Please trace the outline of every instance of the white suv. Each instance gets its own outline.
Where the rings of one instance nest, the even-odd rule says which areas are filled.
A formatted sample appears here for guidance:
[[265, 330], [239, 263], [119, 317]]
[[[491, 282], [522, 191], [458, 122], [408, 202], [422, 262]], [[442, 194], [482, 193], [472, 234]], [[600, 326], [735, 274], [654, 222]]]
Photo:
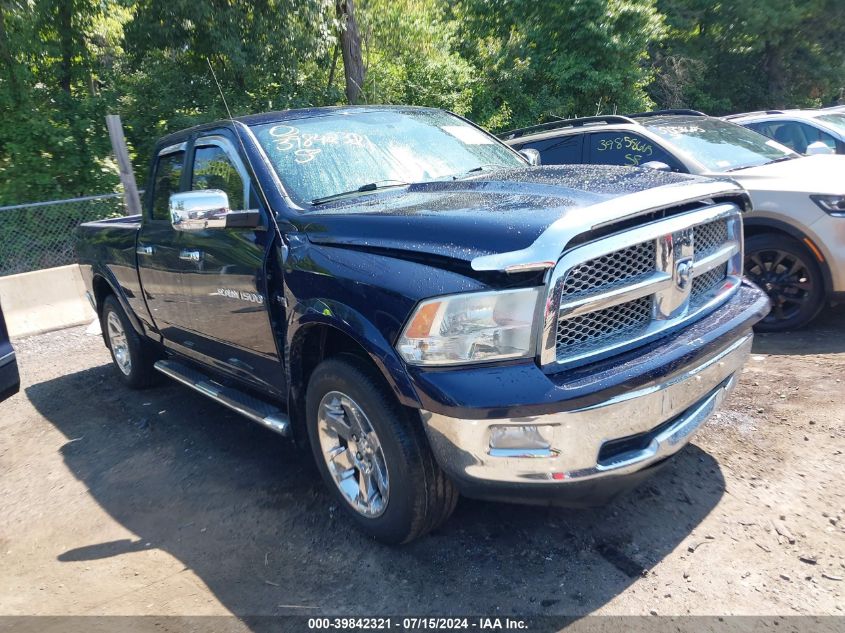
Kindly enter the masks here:
[[505, 133], [500, 137], [517, 150], [532, 149], [538, 151], [543, 164], [608, 164], [636, 166], [731, 179], [742, 185], [749, 192], [754, 209], [745, 215], [745, 275], [766, 291], [772, 301], [772, 311], [756, 328], [764, 332], [800, 328], [816, 316], [826, 302], [845, 303], [845, 156], [829, 155], [803, 156], [778, 143], [744, 127], [691, 110], [672, 110], [621, 116], [612, 115], [560, 121]]
[[830, 110], [772, 110], [731, 115], [723, 119], [748, 127], [802, 154], [827, 153], [845, 154], [845, 113], [832, 109]]

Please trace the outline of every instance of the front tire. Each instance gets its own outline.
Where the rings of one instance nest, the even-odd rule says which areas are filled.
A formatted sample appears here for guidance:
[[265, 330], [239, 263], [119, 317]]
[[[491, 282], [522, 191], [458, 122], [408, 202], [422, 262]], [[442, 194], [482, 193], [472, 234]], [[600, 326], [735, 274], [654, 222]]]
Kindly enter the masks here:
[[309, 381], [306, 397], [307, 428], [316, 463], [324, 480], [346, 512], [362, 531], [380, 541], [391, 544], [408, 542], [438, 527], [448, 519], [457, 503], [458, 493], [436, 462], [419, 419], [399, 404], [378, 373], [364, 361], [350, 354], [325, 360], [315, 369]]
[[123, 383], [132, 388], [139, 389], [147, 387], [154, 383], [158, 376], [153, 366], [157, 356], [151, 343], [143, 339], [136, 333], [118, 300], [114, 295], [109, 295], [105, 299], [101, 316], [101, 327], [119, 377]]
[[789, 237], [775, 234], [762, 234], [749, 237], [745, 242], [745, 275], [766, 292], [772, 303], [771, 312], [755, 326], [755, 330], [762, 332], [778, 332], [798, 329], [807, 325], [822, 309], [824, 301], [824, 284], [821, 271], [810, 252], [797, 241]]

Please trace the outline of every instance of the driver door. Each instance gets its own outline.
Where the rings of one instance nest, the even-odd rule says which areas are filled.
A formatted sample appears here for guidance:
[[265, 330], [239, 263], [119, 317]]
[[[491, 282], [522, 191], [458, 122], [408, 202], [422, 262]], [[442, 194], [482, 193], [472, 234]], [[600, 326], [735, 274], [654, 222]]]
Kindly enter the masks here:
[[232, 137], [226, 130], [198, 137], [194, 142], [189, 163], [189, 190], [219, 189], [228, 194], [230, 210], [261, 209], [262, 219], [258, 228], [209, 228], [181, 231], [180, 258], [187, 264], [183, 272], [183, 284], [188, 297], [193, 333], [191, 344], [192, 355], [204, 363], [264, 390], [283, 393], [285, 383], [283, 370], [269, 316], [265, 269], [265, 261], [273, 236], [265, 210], [261, 208], [248, 172]]

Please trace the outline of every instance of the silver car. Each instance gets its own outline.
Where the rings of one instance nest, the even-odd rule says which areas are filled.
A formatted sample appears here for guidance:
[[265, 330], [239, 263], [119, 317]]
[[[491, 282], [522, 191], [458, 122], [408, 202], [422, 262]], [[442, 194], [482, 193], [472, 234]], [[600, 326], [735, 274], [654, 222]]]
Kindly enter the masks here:
[[731, 115], [723, 119], [745, 126], [762, 134], [801, 154], [823, 154], [828, 153], [845, 154], [845, 112], [833, 108], [816, 110], [771, 110]]

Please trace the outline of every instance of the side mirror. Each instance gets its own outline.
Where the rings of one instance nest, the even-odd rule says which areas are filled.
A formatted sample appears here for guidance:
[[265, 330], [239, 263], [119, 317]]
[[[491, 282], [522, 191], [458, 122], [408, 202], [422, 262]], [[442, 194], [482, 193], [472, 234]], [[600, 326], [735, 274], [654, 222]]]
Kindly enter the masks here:
[[541, 157], [539, 151], [532, 148], [528, 148], [519, 150], [519, 154], [523, 156], [528, 162], [532, 166], [537, 166], [541, 165]]
[[261, 221], [259, 210], [232, 211], [229, 207], [229, 201], [226, 193], [216, 189], [209, 189], [178, 193], [171, 195], [169, 206], [172, 226], [175, 230], [184, 231], [200, 230], [216, 228], [255, 228], [259, 226]]
[[640, 167], [653, 170], [660, 171], [671, 172], [671, 167], [667, 164], [661, 161], [654, 161], [646, 162], [640, 165]]
[[821, 141], [816, 141], [808, 145], [805, 152], [806, 155], [817, 155], [834, 154], [835, 150], [823, 142]]

